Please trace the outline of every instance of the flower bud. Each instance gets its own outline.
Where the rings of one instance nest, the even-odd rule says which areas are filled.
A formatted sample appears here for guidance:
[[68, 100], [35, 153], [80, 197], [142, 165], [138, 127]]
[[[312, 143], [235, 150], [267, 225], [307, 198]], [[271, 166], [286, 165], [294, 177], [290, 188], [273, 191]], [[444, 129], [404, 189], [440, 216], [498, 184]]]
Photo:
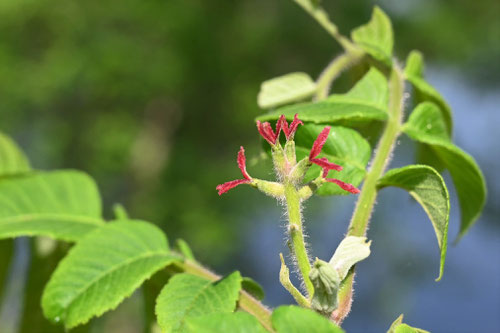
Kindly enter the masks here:
[[310, 272], [309, 277], [314, 287], [314, 293], [311, 302], [311, 307], [317, 311], [325, 315], [328, 315], [336, 309], [338, 305], [337, 299], [337, 295], [340, 283], [340, 277], [336, 270], [328, 263], [317, 258]]

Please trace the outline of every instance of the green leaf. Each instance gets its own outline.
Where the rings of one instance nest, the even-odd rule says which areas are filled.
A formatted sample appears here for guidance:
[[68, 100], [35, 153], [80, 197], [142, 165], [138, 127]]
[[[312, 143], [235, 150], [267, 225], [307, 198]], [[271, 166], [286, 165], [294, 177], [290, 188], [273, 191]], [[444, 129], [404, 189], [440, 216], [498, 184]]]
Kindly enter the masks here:
[[340, 333], [344, 331], [332, 322], [319, 314], [309, 309], [303, 308], [296, 306], [281, 306], [273, 311], [271, 318], [273, 326], [277, 333], [301, 333], [305, 332], [312, 333]]
[[170, 279], [157, 298], [155, 311], [158, 318], [158, 323], [164, 332], [176, 332], [181, 331], [187, 318], [196, 317], [208, 314], [216, 313], [233, 312], [236, 306], [240, 291], [242, 278], [239, 272], [235, 272], [221, 280], [216, 282], [211, 282], [203, 278], [185, 273], [176, 275]]
[[93, 229], [103, 224], [101, 217], [101, 202], [98, 190], [93, 180], [86, 174], [76, 171], [59, 171], [55, 172], [33, 174], [28, 176], [5, 179], [0, 182], [0, 239], [5, 238], [23, 236], [35, 236], [42, 235], [68, 241], [76, 241]]
[[277, 120], [283, 113], [290, 122], [297, 112], [301, 121], [322, 124], [330, 124], [342, 122], [343, 124], [350, 125], [370, 121], [385, 121], [387, 117], [388, 90], [387, 81], [383, 74], [376, 69], [372, 67], [362, 79], [348, 92], [344, 94], [334, 94], [330, 96], [324, 101], [313, 103], [304, 103], [283, 107], [258, 117], [257, 120], [264, 121]]
[[87, 322], [90, 318], [101, 315], [105, 312], [115, 308], [147, 279], [160, 269], [178, 258], [169, 252], [167, 239], [161, 230], [152, 224], [139, 221], [119, 221], [106, 224], [90, 233], [76, 244], [59, 264], [45, 288], [42, 298], [42, 307], [46, 317], [57, 322], [62, 321], [68, 329]]
[[391, 22], [387, 15], [377, 6], [375, 6], [370, 21], [366, 24], [354, 29], [351, 33], [351, 37], [353, 41], [374, 58], [384, 63], [390, 67], [392, 63], [392, 56], [394, 40], [393, 39], [393, 32]]
[[260, 324], [254, 316], [244, 312], [237, 312], [233, 313], [216, 313], [197, 317], [187, 318], [184, 331], [187, 333], [218, 333], [222, 332], [239, 333], [263, 333], [267, 332]]
[[387, 333], [394, 333], [395, 328], [401, 324], [402, 324], [403, 319], [404, 315], [402, 313], [391, 325]]
[[407, 79], [413, 86], [416, 92], [416, 98], [417, 102], [422, 102], [429, 101], [434, 103], [438, 106], [444, 120], [447, 135], [450, 137], [452, 132], [453, 124], [451, 108], [438, 91], [427, 82], [424, 80], [423, 75], [424, 68], [423, 57], [421, 53], [417, 51], [412, 51], [409, 55], [406, 62], [405, 73]]
[[182, 239], [177, 239], [176, 242], [175, 246], [176, 248], [186, 259], [195, 260], [195, 258], [192, 251], [187, 242]]
[[265, 81], [262, 83], [260, 91], [258, 95], [258, 103], [259, 107], [264, 109], [273, 108], [282, 105], [302, 100], [313, 95], [316, 91], [316, 84], [310, 77], [308, 74], [300, 72], [295, 72]]
[[[342, 127], [332, 127], [328, 138], [319, 156], [328, 158], [331, 162], [336, 163], [342, 166], [343, 170], [339, 172], [331, 171], [330, 177], [339, 179], [355, 186], [358, 186], [364, 178], [366, 173], [366, 167], [370, 158], [371, 152], [370, 145], [359, 133], [354, 130]], [[295, 136], [295, 141], [297, 154], [297, 158], [301, 159], [308, 156], [313, 143], [321, 131], [323, 130], [324, 126], [308, 124], [300, 127]], [[333, 183], [328, 183], [321, 186], [316, 193], [320, 195], [344, 195], [348, 194]], [[306, 174], [305, 180], [306, 182], [314, 179], [320, 174], [321, 170], [320, 166], [313, 165]]]
[[434, 128], [442, 128], [444, 123], [441, 112], [437, 106], [431, 103], [423, 103], [418, 105], [410, 116], [408, 121], [403, 127], [403, 131], [412, 139], [429, 146], [439, 159], [442, 164], [449, 170], [455, 186], [459, 201], [461, 210], [461, 224], [459, 237], [463, 236], [480, 215], [486, 200], [486, 186], [484, 177], [479, 167], [473, 158], [455, 145], [441, 136], [436, 134]]
[[329, 262], [333, 267], [339, 274], [341, 282], [345, 278], [349, 270], [352, 266], [368, 257], [370, 254], [370, 249], [371, 241], [369, 242], [366, 241], [366, 237], [346, 236], [341, 242]]
[[394, 333], [431, 333], [427, 331], [422, 329], [412, 327], [404, 323], [395, 327]]
[[9, 176], [13, 175], [26, 173], [31, 170], [28, 160], [22, 151], [18, 146], [12, 139], [5, 135], [0, 132], [0, 177]]
[[429, 166], [421, 165], [411, 165], [405, 167], [391, 170], [378, 180], [377, 187], [380, 189], [389, 186], [394, 186], [404, 189], [420, 204], [427, 214], [433, 226], [437, 239], [440, 250], [440, 264], [439, 275], [437, 281], [441, 279], [443, 272], [447, 248], [447, 240], [450, 208], [448, 191], [444, 182], [439, 173]]
[[265, 295], [265, 293], [261, 285], [251, 278], [247, 277], [243, 277], [242, 282], [242, 289], [249, 293], [251, 295], [255, 298], [260, 301], [264, 299]]

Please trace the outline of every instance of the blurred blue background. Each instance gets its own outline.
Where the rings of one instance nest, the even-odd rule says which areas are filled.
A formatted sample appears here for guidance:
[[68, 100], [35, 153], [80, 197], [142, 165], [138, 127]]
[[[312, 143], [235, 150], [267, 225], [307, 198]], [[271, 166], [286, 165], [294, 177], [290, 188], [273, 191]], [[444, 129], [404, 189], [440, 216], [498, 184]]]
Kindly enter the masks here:
[[[103, 197], [106, 217], [111, 217], [111, 204], [122, 202], [133, 216], [159, 224], [172, 240], [180, 236], [190, 243], [198, 259], [221, 274], [237, 269], [261, 283], [268, 294], [264, 302], [271, 306], [293, 302], [278, 282], [279, 252], [286, 253], [283, 211], [274, 201], [244, 187], [218, 198], [215, 185], [239, 176], [235, 161], [239, 145], [245, 145], [252, 175], [270, 178], [270, 162], [260, 161], [260, 143], [253, 119], [262, 112], [255, 103], [261, 81], [293, 71], [305, 71], [315, 78], [340, 49], [292, 0], [221, 1], [181, 0], [117, 1], [2, 0], [0, 6], [0, 130], [14, 137], [27, 153], [34, 167], [41, 169], [74, 168], [86, 171], [98, 181]], [[453, 109], [455, 120], [454, 141], [477, 159], [487, 179], [488, 201], [481, 219], [455, 247], [450, 245], [443, 280], [437, 283], [439, 253], [432, 227], [422, 209], [401, 190], [390, 188], [381, 191], [367, 237], [373, 240], [371, 257], [358, 266], [353, 309], [344, 326], [347, 332], [385, 332], [393, 320], [403, 312], [408, 324], [435, 332], [500, 332], [500, 181], [495, 172], [500, 169], [499, 143], [500, 106], [500, 2], [492, 0], [459, 1], [432, 0], [410, 1], [322, 1], [343, 34], [368, 20], [374, 3], [380, 5], [394, 21], [396, 57], [403, 61], [410, 50], [417, 49], [425, 53], [427, 79], [442, 93]], [[41, 257], [33, 240], [14, 246], [12, 241], [0, 241], [0, 284], [7, 279], [7, 270], [17, 264], [26, 281], [19, 304], [7, 304], [7, 308], [15, 309], [16, 327], [19, 332], [63, 332], [63, 328], [44, 321], [39, 304], [42, 288], [67, 247], [63, 243], [49, 257]], [[312, 256], [329, 258], [345, 233], [356, 197], [314, 198], [304, 209]], [[141, 310], [144, 299], [139, 292], [116, 310], [75, 331], [88, 332], [142, 332], [147, 318]], [[400, 137], [391, 167], [413, 164], [414, 146], [406, 137]], [[448, 175], [444, 175], [452, 196], [450, 240], [456, 237], [460, 218], [456, 197]], [[338, 92], [349, 88], [355, 73], [347, 72], [334, 88]]]

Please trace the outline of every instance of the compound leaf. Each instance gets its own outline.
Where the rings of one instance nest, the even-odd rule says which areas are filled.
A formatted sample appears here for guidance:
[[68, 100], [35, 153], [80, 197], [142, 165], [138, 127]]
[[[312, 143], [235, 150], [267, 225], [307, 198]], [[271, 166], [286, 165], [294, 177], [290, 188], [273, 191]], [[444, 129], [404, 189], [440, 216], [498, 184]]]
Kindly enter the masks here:
[[84, 173], [77, 171], [55, 171], [57, 172], [38, 173], [25, 176], [5, 179], [0, 182], [0, 239], [5, 238], [23, 236], [35, 236], [42, 235], [68, 241], [76, 241], [93, 229], [103, 224], [101, 217], [101, 199], [96, 185], [92, 179]]
[[258, 117], [257, 120], [263, 121], [276, 120], [283, 114], [291, 121], [297, 112], [301, 121], [319, 124], [326, 124], [341, 123], [349, 126], [355, 124], [370, 121], [385, 121], [387, 117], [388, 90], [387, 81], [383, 74], [373, 67], [364, 76], [351, 90], [344, 94], [334, 94], [330, 96], [324, 101], [313, 103], [305, 103], [286, 106]]
[[258, 97], [258, 103], [259, 107], [264, 109], [273, 108], [282, 105], [302, 100], [313, 95], [316, 91], [316, 83], [312, 80], [308, 74], [300, 72], [295, 72], [265, 81], [262, 83]]
[[459, 200], [461, 212], [461, 224], [459, 237], [463, 236], [478, 218], [484, 206], [486, 199], [486, 187], [484, 177], [479, 167], [473, 158], [451, 142], [440, 135], [436, 134], [435, 128], [443, 128], [445, 122], [439, 108], [434, 104], [428, 102], [419, 104], [412, 113], [407, 122], [403, 127], [403, 131], [412, 139], [426, 145], [431, 148], [440, 161], [449, 171], [453, 180]]
[[155, 311], [158, 318], [158, 323], [163, 331], [168, 332], [175, 332], [182, 331], [185, 325], [187, 318], [198, 317], [204, 315], [216, 313], [229, 313], [234, 311], [241, 287], [242, 278], [239, 272], [234, 272], [222, 280], [215, 282], [211, 282], [203, 278], [186, 273], [178, 274], [170, 279], [157, 298]]
[[45, 288], [42, 298], [42, 307], [46, 317], [57, 322], [62, 321], [68, 329], [87, 322], [90, 318], [101, 315], [105, 312], [115, 308], [147, 279], [160, 269], [178, 258], [169, 252], [167, 239], [161, 230], [152, 224], [139, 221], [119, 221], [109, 223], [91, 232], [77, 243], [60, 263]]
[[444, 181], [438, 172], [429, 166], [421, 165], [411, 165], [405, 167], [391, 170], [378, 180], [377, 187], [380, 189], [389, 186], [393, 186], [401, 188], [405, 190], [420, 204], [427, 214], [433, 226], [437, 239], [440, 250], [440, 266], [438, 280], [442, 277], [446, 255], [450, 205], [448, 192]]
[[392, 63], [392, 54], [394, 41], [393, 36], [392, 24], [388, 16], [377, 6], [375, 6], [370, 21], [366, 24], [354, 29], [351, 33], [351, 39], [366, 52], [374, 58], [390, 66]]
[[222, 332], [241, 333], [266, 333], [266, 331], [254, 316], [244, 312], [237, 312], [233, 313], [217, 313], [195, 317], [186, 318], [185, 332], [190, 333], [218, 333]]
[[295, 306], [281, 306], [273, 311], [271, 318], [272, 324], [277, 333], [301, 333], [305, 332], [312, 333], [340, 333], [344, 331], [332, 322], [327, 319], [316, 312], [312, 310]]
[[[336, 178], [353, 185], [358, 186], [364, 178], [366, 173], [366, 169], [371, 153], [371, 149], [369, 144], [357, 131], [347, 128], [336, 126], [331, 128], [329, 136], [319, 156], [328, 158], [332, 162], [336, 163], [342, 166], [343, 170], [339, 172], [331, 171], [330, 177]], [[297, 154], [297, 158], [301, 159], [307, 156], [315, 140], [324, 127], [320, 125], [307, 124], [299, 128], [295, 136], [295, 141]], [[332, 183], [328, 183], [321, 186], [316, 193], [320, 195], [344, 195], [348, 193]], [[305, 181], [309, 181], [315, 178], [320, 174], [321, 170], [319, 166], [313, 165], [306, 174]]]
[[0, 133], [0, 177], [8, 176], [27, 173], [31, 170], [28, 160], [22, 151], [14, 141], [10, 138], [4, 134]]

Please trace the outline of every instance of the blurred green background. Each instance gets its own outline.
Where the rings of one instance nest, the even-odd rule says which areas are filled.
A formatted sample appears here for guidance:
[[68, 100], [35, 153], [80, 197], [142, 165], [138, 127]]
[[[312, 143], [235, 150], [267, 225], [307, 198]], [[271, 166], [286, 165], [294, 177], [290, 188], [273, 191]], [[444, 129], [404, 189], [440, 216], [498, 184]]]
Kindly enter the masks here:
[[[259, 162], [260, 145], [253, 119], [261, 112], [255, 102], [261, 81], [293, 71], [306, 71], [315, 78], [341, 48], [292, 1], [112, 0], [105, 1], [1, 0], [0, 5], [0, 130], [14, 137], [28, 155], [34, 167], [41, 169], [75, 168], [86, 171], [97, 180], [103, 196], [106, 217], [112, 218], [112, 203], [124, 203], [131, 216], [153, 222], [165, 230], [171, 241], [180, 236], [190, 243], [199, 260], [223, 274], [237, 268], [261, 282], [268, 293], [267, 305], [292, 302], [278, 284], [278, 252], [284, 248], [283, 221], [277, 203], [245, 187], [219, 198], [214, 186], [240, 176], [235, 161], [240, 144], [245, 146], [252, 175], [270, 177], [270, 162]], [[500, 184], [494, 173], [498, 167], [498, 110], [500, 79], [500, 2], [494, 0], [350, 1], [322, 1], [341, 31], [346, 34], [354, 27], [368, 21], [373, 4], [379, 4], [394, 21], [396, 56], [403, 61], [410, 49], [419, 49], [425, 54], [430, 81], [441, 90], [456, 112], [456, 141], [476, 158], [485, 173], [489, 188], [489, 201], [482, 219], [460, 245], [449, 251], [451, 266], [455, 256], [458, 268], [465, 264], [461, 254], [474, 255], [469, 261], [485, 260], [483, 253], [500, 255], [498, 221]], [[361, 271], [356, 301], [360, 302], [346, 323], [347, 332], [376, 332], [385, 328], [403, 311], [412, 325], [442, 332], [470, 332], [466, 323], [446, 323], [464, 310], [468, 318], [484, 329], [500, 329], [499, 265], [485, 261], [477, 275], [487, 274], [490, 292], [470, 290], [470, 279], [448, 267], [442, 284], [431, 282], [438, 261], [434, 247], [428, 257], [422, 248], [436, 246], [430, 228], [423, 229], [422, 241], [407, 245], [421, 230], [406, 223], [399, 232], [409, 234], [408, 241], [383, 230], [395, 214], [405, 220], [408, 213], [423, 221], [427, 218], [406, 199], [409, 212], [402, 209], [396, 214], [390, 200], [398, 200], [402, 193], [382, 195], [368, 236], [388, 248], [371, 259], [376, 266]], [[352, 198], [322, 198], [311, 202], [307, 209], [314, 255], [329, 256], [345, 231], [353, 204]], [[18, 326], [22, 332], [63, 332], [62, 328], [45, 323], [39, 308], [41, 289], [64, 249], [42, 259], [35, 253], [36, 243], [25, 241], [33, 255], [25, 254], [27, 285]], [[142, 332], [141, 295], [136, 295], [114, 312], [80, 330], [95, 332]], [[486, 311], [487, 319], [475, 318], [461, 303], [445, 301], [447, 296], [470, 292], [463, 303]], [[12, 242], [1, 241], [0, 246], [0, 282], [11, 262]], [[403, 139], [393, 165], [412, 163], [413, 146]], [[397, 247], [406, 247], [405, 256], [386, 258]], [[349, 82], [349, 73], [336, 90], [345, 91]], [[429, 303], [438, 301], [435, 308], [450, 314], [439, 317]], [[457, 207], [454, 203], [451, 223], [458, 225]], [[336, 225], [327, 238], [324, 230], [335, 221]], [[387, 282], [374, 285], [369, 274]], [[440, 288], [447, 292], [438, 299], [432, 297]]]

